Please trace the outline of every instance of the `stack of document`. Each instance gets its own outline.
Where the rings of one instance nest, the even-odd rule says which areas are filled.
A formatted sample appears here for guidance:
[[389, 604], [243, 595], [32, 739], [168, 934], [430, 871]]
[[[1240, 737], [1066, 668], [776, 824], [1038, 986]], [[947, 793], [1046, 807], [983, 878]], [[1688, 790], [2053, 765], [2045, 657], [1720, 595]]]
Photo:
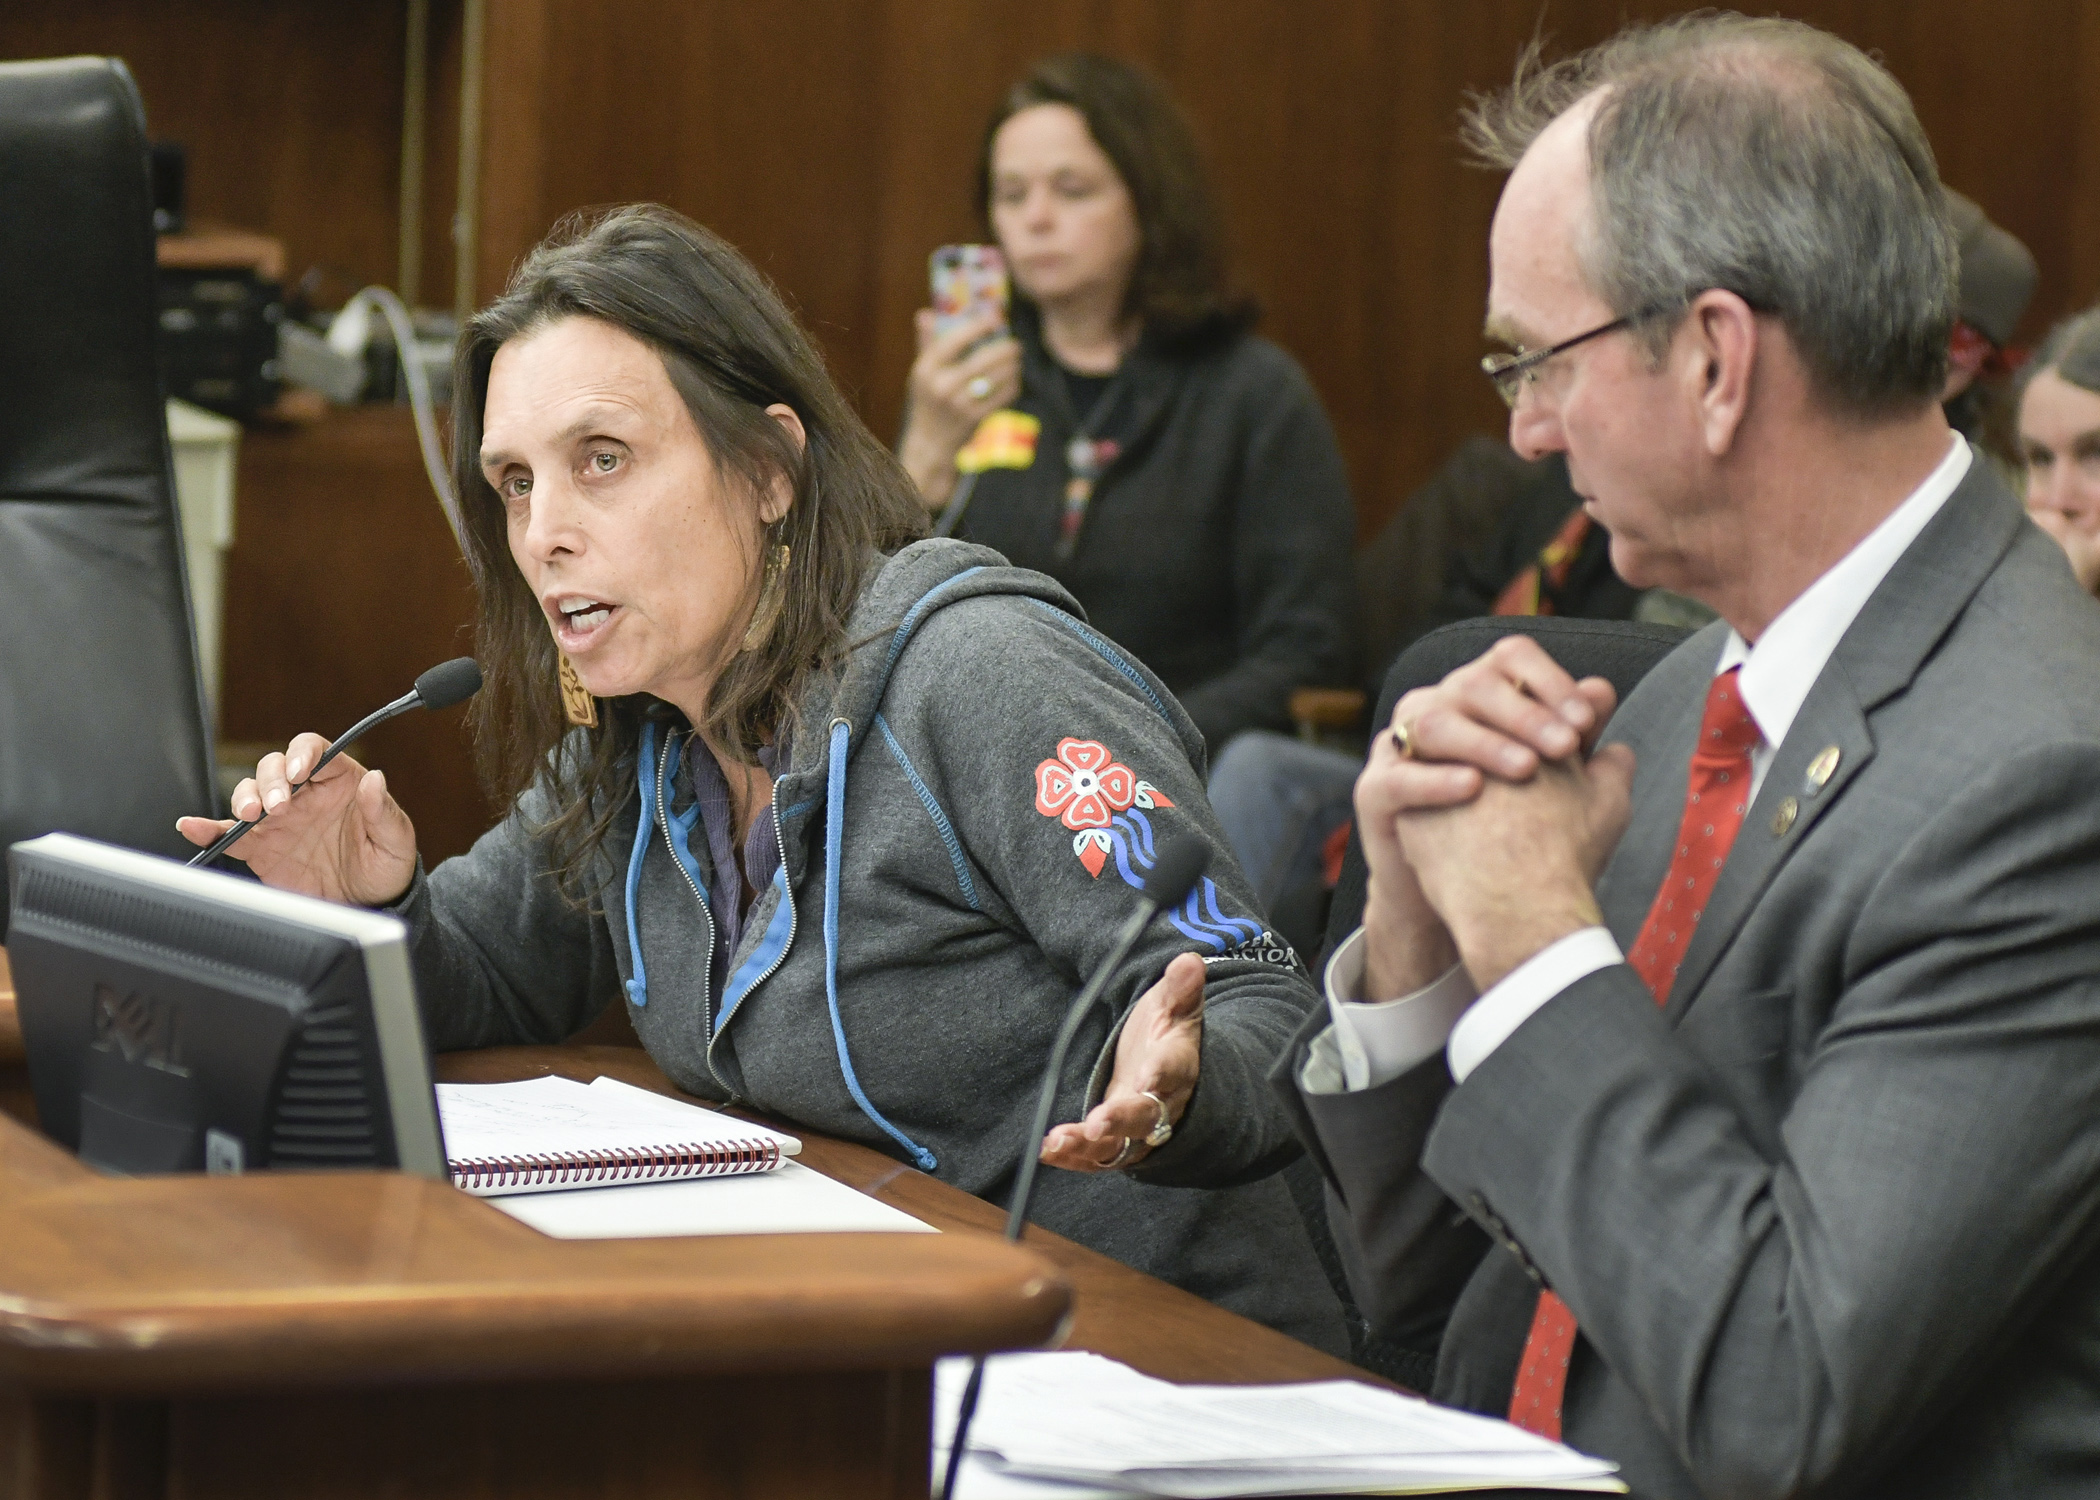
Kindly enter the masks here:
[[[1077, 1352], [1001, 1355], [990, 1358], [957, 1492], [961, 1500], [1143, 1496], [1191, 1497], [1437, 1493], [1505, 1487], [1624, 1494], [1614, 1466], [1503, 1423], [1352, 1381], [1266, 1386], [1176, 1386], [1102, 1356]], [[951, 1357], [936, 1370], [936, 1444], [950, 1440], [970, 1361]], [[947, 1452], [937, 1445], [934, 1467], [936, 1489], [946, 1471]]]

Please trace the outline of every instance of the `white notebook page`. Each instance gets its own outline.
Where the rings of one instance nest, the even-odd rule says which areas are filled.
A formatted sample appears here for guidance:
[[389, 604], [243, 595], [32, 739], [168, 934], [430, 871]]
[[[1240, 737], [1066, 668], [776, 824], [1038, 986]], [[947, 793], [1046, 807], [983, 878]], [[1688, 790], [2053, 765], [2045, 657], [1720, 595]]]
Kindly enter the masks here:
[[[554, 1238], [578, 1239], [805, 1232], [936, 1232], [924, 1222], [790, 1160], [771, 1171], [752, 1174], [520, 1193], [490, 1198], [492, 1206]], [[584, 1109], [596, 1120], [618, 1118], [635, 1127], [682, 1142], [727, 1139], [775, 1138], [790, 1157], [802, 1149], [797, 1138], [602, 1076], [587, 1086], [554, 1077], [507, 1085], [438, 1085], [449, 1155], [462, 1156], [453, 1143], [454, 1106], [446, 1102], [447, 1090], [472, 1090], [461, 1109], [494, 1139], [515, 1142], [518, 1123], [567, 1130]]]
[[[792, 1136], [600, 1077], [591, 1085], [551, 1076], [504, 1084], [437, 1084], [436, 1092], [447, 1157], [457, 1173], [463, 1163], [523, 1158], [575, 1158], [589, 1153], [644, 1154], [740, 1142], [776, 1142], [783, 1156], [800, 1153], [800, 1142]], [[551, 1182], [527, 1190], [575, 1190], [567, 1183]], [[478, 1185], [476, 1192], [507, 1191]]]

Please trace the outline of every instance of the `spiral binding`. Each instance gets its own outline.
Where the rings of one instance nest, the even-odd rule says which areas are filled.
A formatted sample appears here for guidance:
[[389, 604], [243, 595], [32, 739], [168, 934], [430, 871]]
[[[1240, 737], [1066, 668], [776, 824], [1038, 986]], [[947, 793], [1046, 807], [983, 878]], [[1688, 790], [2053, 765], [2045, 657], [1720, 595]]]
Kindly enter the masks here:
[[595, 1150], [561, 1154], [532, 1154], [460, 1159], [449, 1163], [455, 1185], [467, 1190], [666, 1180], [753, 1173], [777, 1168], [782, 1158], [780, 1142], [771, 1138], [705, 1143], [682, 1143], [651, 1150]]

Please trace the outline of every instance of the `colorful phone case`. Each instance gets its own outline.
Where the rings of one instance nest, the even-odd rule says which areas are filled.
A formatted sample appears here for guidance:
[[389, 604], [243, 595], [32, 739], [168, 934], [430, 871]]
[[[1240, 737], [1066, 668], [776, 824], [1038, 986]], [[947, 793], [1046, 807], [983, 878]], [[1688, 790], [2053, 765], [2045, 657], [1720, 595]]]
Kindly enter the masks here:
[[1004, 325], [1009, 304], [1009, 282], [1003, 256], [995, 245], [962, 244], [937, 247], [929, 259], [931, 302], [937, 332], [944, 332], [990, 308]]

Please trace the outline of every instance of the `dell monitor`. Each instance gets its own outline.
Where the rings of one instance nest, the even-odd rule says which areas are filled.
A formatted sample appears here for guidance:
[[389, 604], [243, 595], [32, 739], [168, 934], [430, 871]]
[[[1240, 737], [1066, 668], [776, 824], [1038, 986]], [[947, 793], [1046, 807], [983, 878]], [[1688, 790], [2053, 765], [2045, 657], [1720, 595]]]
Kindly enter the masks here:
[[33, 1092], [42, 1130], [94, 1166], [122, 1174], [336, 1168], [398, 1168], [443, 1181], [446, 1174], [429, 1064], [408, 960], [406, 927], [394, 917], [270, 889], [255, 882], [56, 832], [14, 845], [9, 852], [11, 922], [8, 945]]

